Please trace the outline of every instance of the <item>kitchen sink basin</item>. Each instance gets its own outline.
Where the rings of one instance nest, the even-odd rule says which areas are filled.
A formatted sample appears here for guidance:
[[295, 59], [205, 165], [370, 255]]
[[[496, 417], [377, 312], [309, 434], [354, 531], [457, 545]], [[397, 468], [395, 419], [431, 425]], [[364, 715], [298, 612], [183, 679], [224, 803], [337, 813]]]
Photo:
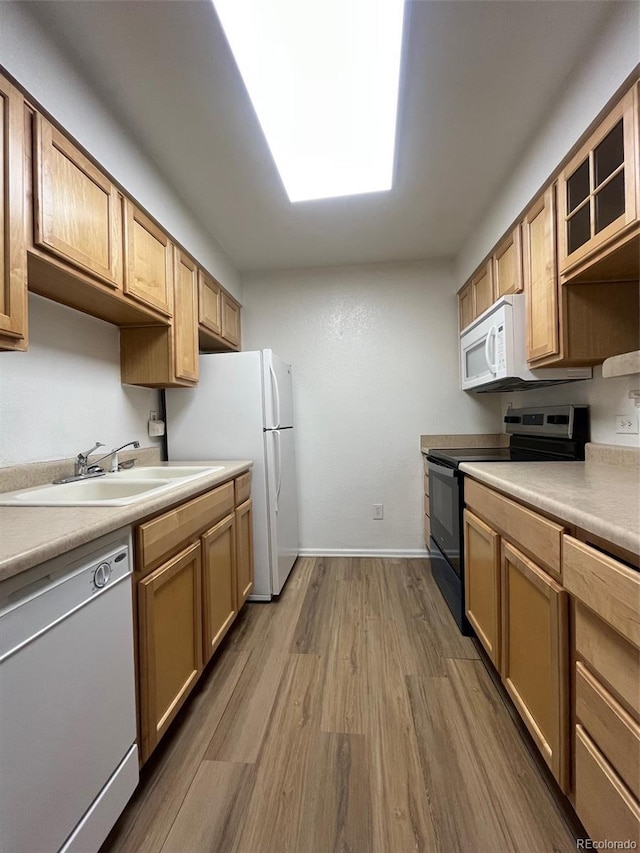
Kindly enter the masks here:
[[41, 486], [12, 493], [4, 496], [0, 495], [0, 506], [126, 506], [168, 491], [203, 476], [223, 470], [224, 466], [176, 466], [172, 467], [150, 466], [143, 466], [112, 473], [99, 477], [60, 484]]
[[114, 479], [136, 480], [173, 480], [182, 479], [187, 480], [213, 473], [217, 471], [222, 470], [223, 466], [177, 466], [171, 467], [149, 466], [141, 466], [122, 470], [114, 475]]
[[106, 477], [30, 489], [17, 493], [1, 503], [15, 505], [49, 506], [58, 505], [68, 506], [93, 505], [126, 505], [145, 498], [152, 492], [157, 491], [171, 485], [169, 480], [142, 480], [144, 479], [121, 481]]

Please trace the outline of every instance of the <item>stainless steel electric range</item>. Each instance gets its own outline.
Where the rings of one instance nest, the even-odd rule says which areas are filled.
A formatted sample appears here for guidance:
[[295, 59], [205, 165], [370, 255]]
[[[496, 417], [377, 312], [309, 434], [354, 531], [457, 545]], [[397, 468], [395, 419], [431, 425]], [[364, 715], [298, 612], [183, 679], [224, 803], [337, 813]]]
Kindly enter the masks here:
[[530, 408], [510, 409], [504, 419], [510, 442], [508, 447], [494, 448], [462, 448], [430, 449], [428, 453], [431, 534], [430, 545], [430, 558], [433, 575], [463, 635], [473, 633], [464, 613], [464, 547], [463, 534], [464, 476], [459, 467], [464, 462], [495, 462], [578, 461], [584, 459], [585, 445], [589, 438], [589, 412], [587, 406], [568, 405]]

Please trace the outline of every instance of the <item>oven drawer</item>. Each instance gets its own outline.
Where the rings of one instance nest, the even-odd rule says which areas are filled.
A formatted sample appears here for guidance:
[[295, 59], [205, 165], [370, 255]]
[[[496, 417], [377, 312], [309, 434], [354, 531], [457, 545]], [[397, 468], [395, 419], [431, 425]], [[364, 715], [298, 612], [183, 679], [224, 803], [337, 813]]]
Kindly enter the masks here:
[[636, 797], [640, 796], [640, 726], [586, 668], [580, 661], [576, 663], [576, 718], [627, 786]]
[[561, 547], [564, 528], [502, 495], [467, 477], [465, 481], [465, 504], [493, 528], [511, 540], [556, 578], [561, 580]]

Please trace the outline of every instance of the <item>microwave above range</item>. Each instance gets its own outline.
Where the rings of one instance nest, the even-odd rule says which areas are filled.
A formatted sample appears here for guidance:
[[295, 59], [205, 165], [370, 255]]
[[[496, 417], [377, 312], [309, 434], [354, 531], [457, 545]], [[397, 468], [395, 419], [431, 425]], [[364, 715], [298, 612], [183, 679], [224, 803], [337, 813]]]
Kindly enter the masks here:
[[517, 391], [592, 378], [591, 367], [567, 368], [530, 368], [526, 362], [526, 331], [525, 298], [522, 293], [502, 297], [460, 334], [460, 355], [461, 389], [479, 393]]

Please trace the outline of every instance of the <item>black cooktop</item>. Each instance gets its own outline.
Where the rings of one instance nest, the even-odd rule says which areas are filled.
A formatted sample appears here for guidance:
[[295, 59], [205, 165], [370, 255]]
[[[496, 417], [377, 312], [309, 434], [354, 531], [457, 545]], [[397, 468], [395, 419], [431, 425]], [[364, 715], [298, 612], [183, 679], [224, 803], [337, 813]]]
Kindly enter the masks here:
[[589, 438], [589, 426], [588, 407], [583, 405], [565, 405], [530, 408], [509, 409], [504, 418], [506, 432], [509, 436], [509, 445], [505, 447], [481, 448], [455, 448], [429, 449], [427, 458], [451, 468], [458, 468], [463, 462], [518, 462], [549, 461], [575, 461], [584, 459], [585, 445]]

